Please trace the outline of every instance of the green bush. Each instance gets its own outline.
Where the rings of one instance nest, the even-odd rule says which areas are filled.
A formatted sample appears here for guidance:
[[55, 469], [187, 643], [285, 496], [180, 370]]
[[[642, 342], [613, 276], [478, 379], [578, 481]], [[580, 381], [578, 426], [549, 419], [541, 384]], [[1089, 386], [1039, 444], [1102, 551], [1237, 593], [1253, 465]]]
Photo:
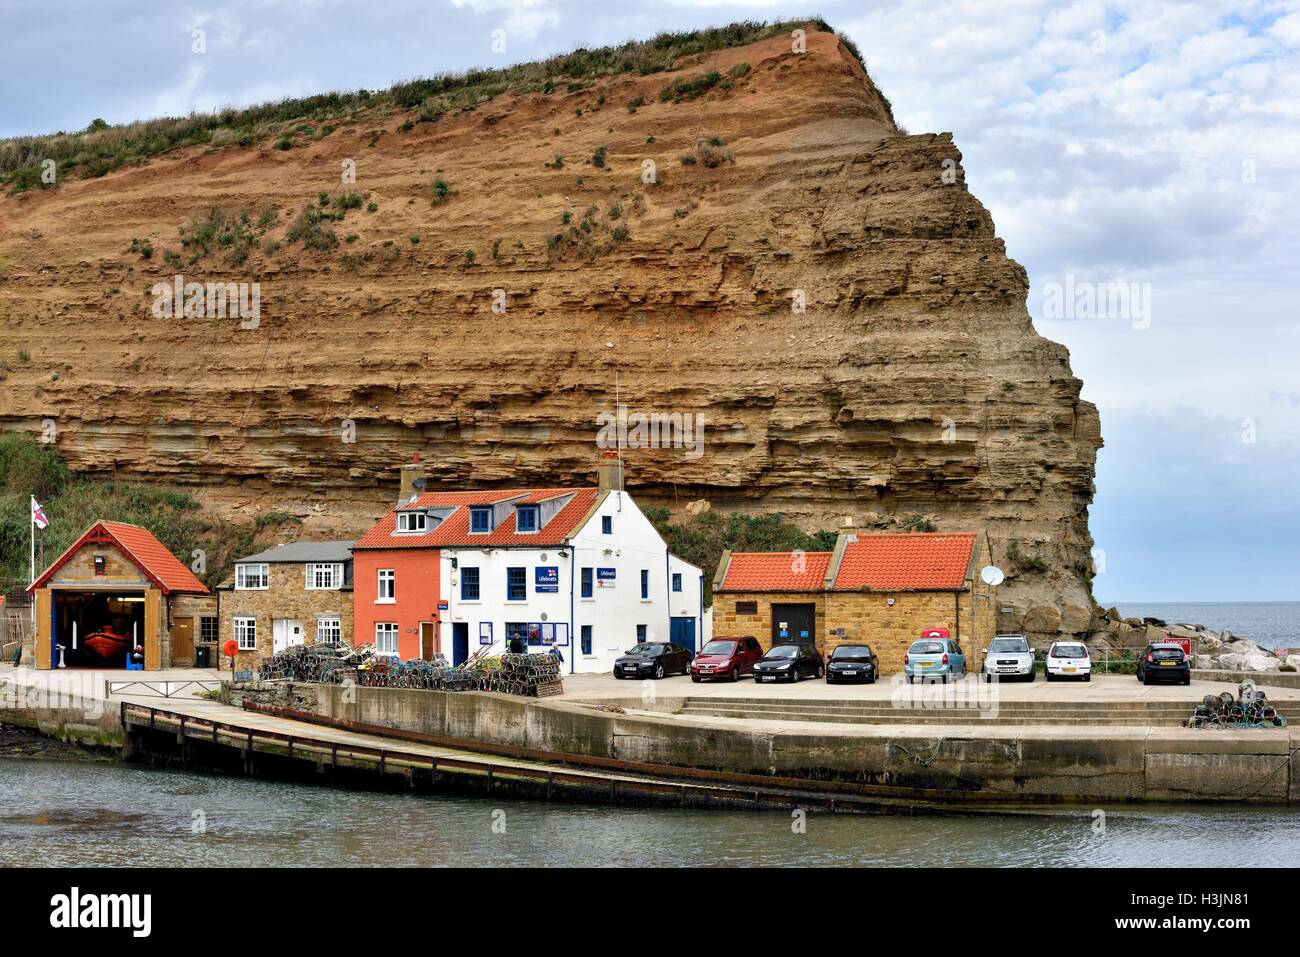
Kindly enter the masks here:
[[665, 85], [661, 90], [659, 96], [660, 101], [676, 103], [695, 99], [705, 94], [720, 82], [723, 77], [716, 70], [708, 73], [686, 78], [680, 78]]
[[832, 531], [822, 531], [811, 535], [786, 522], [780, 514], [721, 513], [710, 511], [678, 523], [673, 522], [670, 510], [665, 507], [649, 507], [642, 510], [664, 539], [672, 553], [700, 567], [704, 573], [706, 605], [712, 602], [711, 581], [722, 554], [725, 550], [742, 551], [828, 551], [834, 548], [837, 535]]

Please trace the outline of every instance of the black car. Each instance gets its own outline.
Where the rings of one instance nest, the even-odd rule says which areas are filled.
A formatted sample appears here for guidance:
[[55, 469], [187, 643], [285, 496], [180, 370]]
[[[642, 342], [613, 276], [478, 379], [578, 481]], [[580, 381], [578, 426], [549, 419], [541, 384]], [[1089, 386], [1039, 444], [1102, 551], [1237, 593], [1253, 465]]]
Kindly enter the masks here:
[[878, 659], [869, 646], [864, 644], [841, 644], [834, 649], [826, 663], [826, 684], [841, 682], [863, 682], [874, 683], [878, 674]]
[[822, 678], [825, 672], [823, 657], [812, 644], [790, 643], [773, 646], [753, 667], [753, 677], [757, 683], [785, 680], [796, 682], [805, 677]]
[[1139, 681], [1147, 685], [1163, 680], [1189, 685], [1191, 681], [1191, 664], [1181, 644], [1170, 642], [1150, 642], [1138, 662], [1136, 676]]
[[662, 678], [671, 673], [688, 674], [693, 655], [690, 650], [672, 643], [658, 642], [643, 642], [636, 645], [615, 661], [613, 671], [615, 678]]

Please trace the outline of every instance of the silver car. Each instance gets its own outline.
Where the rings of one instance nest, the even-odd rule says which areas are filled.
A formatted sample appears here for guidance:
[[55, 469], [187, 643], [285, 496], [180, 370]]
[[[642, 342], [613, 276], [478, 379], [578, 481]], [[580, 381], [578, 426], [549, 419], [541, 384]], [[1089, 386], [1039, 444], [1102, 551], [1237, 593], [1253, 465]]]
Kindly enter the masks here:
[[1014, 677], [1024, 678], [1033, 682], [1036, 673], [1034, 652], [1025, 635], [999, 635], [994, 638], [989, 647], [984, 650], [982, 674], [985, 681]]

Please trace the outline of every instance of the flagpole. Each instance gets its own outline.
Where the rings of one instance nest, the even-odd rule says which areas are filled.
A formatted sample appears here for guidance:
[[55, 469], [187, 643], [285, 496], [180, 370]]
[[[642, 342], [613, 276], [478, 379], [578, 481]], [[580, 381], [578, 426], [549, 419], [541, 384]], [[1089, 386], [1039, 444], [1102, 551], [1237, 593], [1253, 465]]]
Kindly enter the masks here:
[[[35, 582], [35, 526], [36, 502], [34, 496], [30, 496], [29, 513], [29, 522], [31, 537], [31, 571], [29, 586]], [[33, 648], [37, 635], [36, 604], [35, 594], [29, 597], [31, 620]]]

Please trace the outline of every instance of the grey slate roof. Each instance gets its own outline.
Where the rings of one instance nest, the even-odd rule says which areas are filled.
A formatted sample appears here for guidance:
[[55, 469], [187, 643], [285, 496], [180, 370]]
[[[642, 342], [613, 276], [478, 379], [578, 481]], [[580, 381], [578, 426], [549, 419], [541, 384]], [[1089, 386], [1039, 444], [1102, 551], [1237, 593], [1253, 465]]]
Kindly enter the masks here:
[[350, 561], [352, 557], [350, 549], [355, 543], [355, 539], [344, 541], [304, 541], [271, 548], [258, 553], [237, 559], [237, 563], [261, 562], [270, 563], [343, 562]]

